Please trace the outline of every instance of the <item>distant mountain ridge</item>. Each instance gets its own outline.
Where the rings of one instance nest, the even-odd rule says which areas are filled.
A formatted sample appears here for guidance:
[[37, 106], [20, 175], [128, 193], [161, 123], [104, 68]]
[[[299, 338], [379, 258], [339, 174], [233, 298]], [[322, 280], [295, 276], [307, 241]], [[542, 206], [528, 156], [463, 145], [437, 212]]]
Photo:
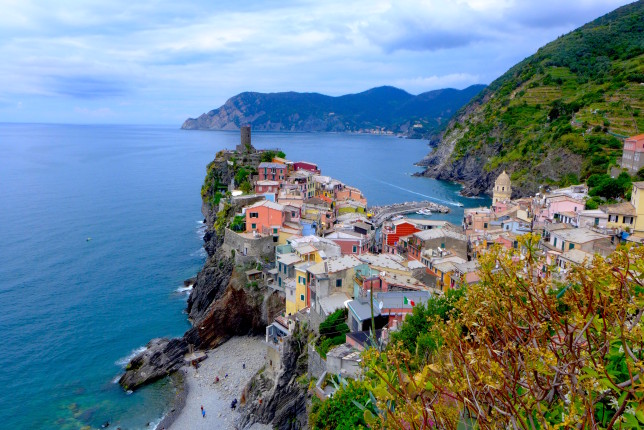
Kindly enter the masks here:
[[427, 136], [438, 131], [447, 123], [454, 113], [485, 88], [485, 85], [473, 85], [462, 90], [449, 88], [426, 92], [415, 96], [395, 87], [385, 86], [374, 88], [360, 93], [334, 97], [316, 93], [281, 92], [273, 93], [243, 92], [231, 98], [222, 106], [203, 114], [197, 118], [188, 118], [180, 128], [187, 129], [234, 130], [245, 124], [250, 124], [254, 130], [265, 131], [297, 131], [312, 132], [316, 131], [337, 132], [373, 132], [377, 130], [414, 137]]
[[543, 184], [563, 186], [583, 181], [591, 175], [606, 173], [622, 154], [622, 138], [644, 132], [644, 0], [617, 9], [543, 46], [534, 54], [512, 67], [460, 110], [445, 128], [437, 147], [420, 164], [426, 166], [424, 176], [463, 183], [463, 194], [472, 195], [491, 192], [495, 179], [503, 169], [511, 175], [514, 197], [535, 194]]

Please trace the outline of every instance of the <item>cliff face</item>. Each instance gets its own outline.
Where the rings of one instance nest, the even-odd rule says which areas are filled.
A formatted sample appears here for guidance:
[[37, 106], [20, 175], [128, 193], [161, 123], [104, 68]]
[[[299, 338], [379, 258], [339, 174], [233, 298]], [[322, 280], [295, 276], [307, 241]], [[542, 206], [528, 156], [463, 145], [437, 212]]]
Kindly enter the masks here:
[[513, 198], [533, 194], [544, 184], [564, 186], [581, 182], [594, 173], [605, 173], [621, 154], [622, 143], [618, 138], [640, 133], [644, 126], [644, 117], [640, 112], [644, 97], [644, 49], [641, 44], [644, 37], [644, 2], [635, 2], [618, 9], [561, 37], [539, 49], [536, 53], [517, 64], [492, 83], [459, 111], [447, 126], [436, 149], [418, 164], [428, 167], [423, 176], [464, 183], [463, 194], [472, 195], [491, 192], [495, 178], [505, 169], [512, 177]]
[[262, 131], [335, 132], [354, 132], [381, 129], [414, 137], [428, 136], [441, 128], [457, 110], [483, 89], [484, 85], [474, 85], [463, 90], [447, 89], [432, 91], [415, 96], [394, 87], [378, 87], [362, 93], [333, 97], [315, 93], [302, 93], [290, 92], [269, 94], [250, 92], [241, 93], [231, 98], [222, 106], [198, 117], [187, 119], [181, 127], [187, 129], [236, 130], [243, 124], [251, 124], [254, 130]]
[[[148, 344], [146, 350], [131, 360], [119, 382], [125, 389], [132, 390], [166, 376], [180, 368], [184, 363], [184, 356], [191, 345], [198, 349], [212, 349], [235, 335], [264, 334], [266, 325], [278, 314], [282, 306], [276, 292], [259, 289], [252, 289], [247, 287], [244, 273], [236, 270], [232, 259], [223, 255], [220, 249], [223, 239], [213, 227], [218, 218], [215, 209], [205, 203], [202, 210], [208, 226], [204, 239], [204, 246], [209, 256], [198, 274], [188, 301], [187, 310], [193, 327], [186, 332], [182, 338], [174, 339], [155, 339]], [[228, 181], [231, 174], [224, 163], [210, 165], [208, 172], [221, 181]]]
[[255, 423], [269, 424], [280, 430], [296, 430], [307, 428], [306, 398], [307, 388], [302, 386], [297, 382], [297, 378], [307, 372], [307, 366], [306, 333], [301, 330], [298, 323], [292, 335], [284, 345], [284, 351], [282, 355], [282, 367], [278, 375], [273, 378], [268, 377], [265, 373], [257, 373], [244, 390], [244, 395], [246, 402], [240, 409], [241, 415], [237, 424], [239, 428], [248, 429]]

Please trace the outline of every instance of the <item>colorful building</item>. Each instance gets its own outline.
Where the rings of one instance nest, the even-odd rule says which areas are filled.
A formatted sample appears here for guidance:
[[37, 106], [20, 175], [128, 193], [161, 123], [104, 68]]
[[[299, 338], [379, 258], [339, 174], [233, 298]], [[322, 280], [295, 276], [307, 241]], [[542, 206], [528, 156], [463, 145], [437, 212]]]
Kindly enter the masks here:
[[639, 171], [644, 165], [644, 134], [641, 134], [628, 138], [624, 141], [623, 152], [621, 163], [621, 167], [628, 169], [631, 174]]
[[634, 230], [635, 236], [644, 237], [644, 181], [642, 181], [633, 183], [633, 188], [631, 194], [631, 203], [635, 210], [635, 218]]
[[275, 194], [279, 192], [280, 186], [280, 181], [264, 180], [258, 180], [255, 185], [255, 194], [261, 194], [270, 193]]
[[244, 208], [246, 220], [246, 232], [257, 232], [263, 234], [268, 234], [277, 235], [284, 224], [285, 220], [284, 206], [280, 204], [264, 200]]
[[414, 233], [421, 231], [415, 224], [406, 219], [401, 219], [389, 223], [384, 226], [381, 233], [382, 237], [382, 253], [397, 254], [398, 243], [401, 237], [408, 236]]
[[263, 162], [259, 164], [258, 169], [259, 180], [262, 181], [266, 180], [277, 181], [281, 181], [285, 180], [287, 171], [287, 166], [283, 164], [271, 162]]

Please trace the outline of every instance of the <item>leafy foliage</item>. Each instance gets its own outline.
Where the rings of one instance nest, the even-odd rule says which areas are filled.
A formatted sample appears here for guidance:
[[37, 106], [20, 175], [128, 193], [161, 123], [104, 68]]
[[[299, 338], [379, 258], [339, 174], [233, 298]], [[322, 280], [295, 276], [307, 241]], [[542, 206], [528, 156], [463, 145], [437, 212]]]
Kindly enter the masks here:
[[334, 393], [333, 397], [321, 403], [315, 396], [309, 419], [310, 428], [319, 429], [342, 429], [347, 430], [365, 428], [367, 424], [364, 419], [364, 414], [362, 409], [357, 406], [354, 401], [362, 405], [367, 404], [370, 398], [368, 391], [359, 381], [349, 381], [346, 386], [342, 386]]
[[284, 158], [286, 157], [286, 154], [282, 151], [278, 151], [268, 150], [270, 151], [266, 151], [261, 154], [261, 162], [271, 162], [275, 157]]
[[496, 246], [481, 258], [481, 283], [468, 286], [466, 293], [454, 305], [454, 311], [446, 321], [436, 320], [433, 330], [443, 339], [442, 345], [417, 369], [409, 368], [410, 354], [408, 350], [395, 345], [383, 353], [371, 350], [363, 356], [365, 367], [365, 385], [377, 400], [378, 415], [371, 425], [375, 428], [430, 428], [455, 429], [465, 421], [481, 429], [511, 428], [528, 429], [552, 429], [585, 428], [592, 429], [637, 428], [644, 426], [644, 328], [644, 247], [620, 248], [607, 259], [596, 255], [592, 262], [573, 267], [563, 284], [547, 272], [544, 276], [534, 276], [546, 265], [536, 246], [540, 236], [531, 234], [520, 238], [521, 249], [507, 250]]
[[347, 317], [347, 308], [342, 308], [335, 311], [330, 315], [320, 324], [319, 329], [320, 336], [316, 345], [316, 348], [322, 357], [326, 358], [328, 350], [335, 346], [345, 343], [346, 338], [345, 334], [349, 332], [349, 328], [345, 321]]

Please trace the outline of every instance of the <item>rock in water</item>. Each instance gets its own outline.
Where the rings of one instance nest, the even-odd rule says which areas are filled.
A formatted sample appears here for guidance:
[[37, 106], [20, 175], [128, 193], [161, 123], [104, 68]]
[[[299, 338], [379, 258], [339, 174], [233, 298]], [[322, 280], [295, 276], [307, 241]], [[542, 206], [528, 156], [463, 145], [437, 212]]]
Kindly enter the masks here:
[[146, 350], [141, 353], [131, 360], [127, 366], [125, 374], [119, 379], [119, 384], [126, 390], [133, 390], [141, 386], [155, 381], [162, 378], [179, 369], [184, 363], [184, 356], [188, 350], [188, 343], [182, 338], [166, 339], [168, 338], [158, 338], [150, 341], [146, 346]]

